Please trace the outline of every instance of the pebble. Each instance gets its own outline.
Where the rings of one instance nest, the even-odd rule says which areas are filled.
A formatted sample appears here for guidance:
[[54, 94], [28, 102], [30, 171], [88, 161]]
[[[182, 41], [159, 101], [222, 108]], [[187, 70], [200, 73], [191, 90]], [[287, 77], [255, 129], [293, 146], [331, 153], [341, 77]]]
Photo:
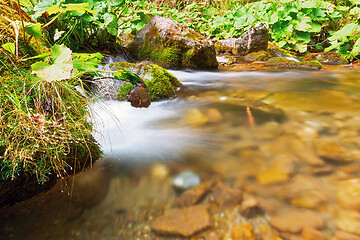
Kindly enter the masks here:
[[151, 229], [158, 234], [163, 235], [179, 235], [185, 237], [189, 237], [211, 226], [211, 219], [209, 213], [209, 205], [198, 205], [190, 207], [179, 209], [173, 211], [165, 215], [158, 217], [151, 225]]
[[360, 152], [358, 151], [347, 149], [343, 146], [341, 144], [338, 140], [332, 139], [319, 139], [314, 142], [316, 151], [319, 156], [328, 159], [338, 162], [350, 162], [356, 160], [360, 160]]
[[173, 187], [177, 190], [181, 192], [194, 187], [200, 184], [201, 181], [199, 176], [194, 173], [190, 171], [185, 171], [175, 176], [172, 182]]
[[318, 131], [315, 129], [309, 126], [306, 126], [295, 132], [295, 135], [299, 138], [304, 142], [307, 142], [312, 141], [318, 137]]
[[211, 189], [214, 184], [214, 181], [205, 181], [199, 185], [187, 190], [178, 196], [175, 200], [173, 204], [173, 207], [180, 207], [178, 208], [188, 207], [194, 205], [198, 203], [205, 197], [207, 193], [209, 193]]
[[296, 157], [292, 155], [288, 154], [283, 154], [278, 156], [277, 156], [273, 163], [268, 169], [257, 174], [256, 177], [258, 181], [261, 185], [277, 184], [281, 183], [286, 182], [289, 180], [290, 176], [294, 171], [294, 162], [296, 161]]
[[208, 122], [209, 122], [213, 123], [218, 122], [222, 120], [222, 116], [218, 109], [212, 108], [210, 108], [207, 112], [207, 116]]
[[213, 194], [214, 200], [217, 205], [222, 208], [227, 207], [232, 207], [241, 203], [243, 199], [243, 193], [240, 189], [234, 188], [232, 188], [220, 182], [215, 186], [213, 190]]
[[335, 239], [338, 240], [360, 240], [360, 236], [353, 234], [342, 231], [337, 231], [335, 234]]
[[304, 227], [301, 233], [301, 237], [308, 240], [325, 240], [327, 239], [322, 232], [310, 227], [306, 227], [308, 226]]
[[264, 210], [260, 207], [259, 202], [255, 197], [249, 194], [245, 193], [241, 205], [240, 210], [239, 210], [241, 215], [247, 218], [251, 218], [264, 213]]
[[360, 210], [360, 178], [352, 178], [354, 179], [343, 180], [345, 181], [340, 181], [337, 186], [337, 190], [336, 194], [339, 205], [343, 208], [346, 209], [358, 211]]
[[186, 123], [193, 126], [198, 126], [206, 124], [208, 121], [207, 117], [198, 109], [196, 108], [192, 109], [190, 109], [186, 115], [185, 118]]
[[360, 235], [360, 221], [359, 223], [360, 214], [358, 211], [342, 210], [340, 210], [337, 214], [335, 221], [335, 226], [340, 230], [350, 233]]
[[163, 164], [158, 163], [158, 164], [153, 165], [151, 169], [151, 176], [154, 178], [159, 179], [161, 180], [166, 178], [169, 174], [169, 170], [167, 166]]
[[285, 232], [298, 233], [302, 231], [306, 227], [308, 227], [316, 229], [320, 228], [324, 226], [324, 220], [317, 213], [307, 210], [302, 210], [292, 209], [280, 214], [271, 215], [269, 221], [270, 225], [279, 230]]
[[231, 235], [233, 240], [241, 240], [245, 239], [248, 240], [256, 240], [256, 237], [254, 232], [253, 225], [249, 222], [245, 222], [243, 223], [234, 225], [231, 230]]

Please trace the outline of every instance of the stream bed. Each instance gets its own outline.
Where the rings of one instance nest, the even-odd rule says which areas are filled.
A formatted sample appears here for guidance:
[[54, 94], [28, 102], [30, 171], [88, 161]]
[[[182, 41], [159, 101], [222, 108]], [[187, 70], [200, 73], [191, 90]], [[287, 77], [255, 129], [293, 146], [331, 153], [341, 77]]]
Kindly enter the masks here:
[[[128, 102], [109, 101], [94, 103], [93, 108], [97, 139], [103, 147], [104, 159], [87, 172], [61, 181], [49, 192], [0, 211], [0, 239], [85, 239], [162, 240], [166, 239], [221, 240], [259, 239], [270, 240], [289, 239], [294, 240], [309, 239], [360, 239], [360, 69], [345, 67], [328, 67], [321, 71], [220, 71], [216, 72], [182, 71], [171, 71], [186, 87], [184, 93], [176, 99], [152, 103], [148, 109], [132, 108]], [[209, 215], [200, 218], [210, 217], [209, 224], [186, 237], [159, 229], [152, 224], [158, 219], [177, 210], [174, 204], [180, 193], [171, 185], [174, 177], [189, 170], [198, 176], [203, 184], [211, 181], [212, 189], [195, 203], [195, 207], [207, 206]], [[227, 194], [231, 200], [222, 198]]]

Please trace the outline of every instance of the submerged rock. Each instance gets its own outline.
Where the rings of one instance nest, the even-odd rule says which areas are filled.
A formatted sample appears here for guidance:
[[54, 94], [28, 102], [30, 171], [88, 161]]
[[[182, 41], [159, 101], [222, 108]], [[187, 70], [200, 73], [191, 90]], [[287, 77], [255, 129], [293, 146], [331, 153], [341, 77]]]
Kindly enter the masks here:
[[305, 61], [316, 60], [320, 62], [320, 63], [329, 64], [335, 64], [333, 65], [340, 64], [348, 64], [348, 62], [340, 53], [332, 52], [322, 52], [320, 53], [310, 53], [306, 55], [305, 56], [303, 60]]
[[268, 45], [269, 33], [269, 27], [267, 23], [258, 23], [253, 26], [247, 31], [238, 38], [237, 39], [233, 38], [217, 42], [215, 46], [218, 52], [230, 52], [236, 55], [246, 55], [246, 54], [263, 50], [267, 50]]
[[200, 202], [206, 195], [206, 194], [210, 192], [213, 185], [214, 185], [214, 181], [207, 181], [199, 185], [187, 190], [180, 195], [176, 198], [173, 204], [173, 207], [179, 207], [179, 208], [192, 206]]
[[161, 66], [167, 68], [179, 69], [179, 68], [202, 69], [211, 69], [219, 67], [216, 58], [216, 53], [213, 43], [192, 29], [171, 19], [155, 16], [151, 20], [137, 35], [132, 43], [128, 47], [129, 51], [132, 55], [140, 60], [145, 60], [149, 59]]
[[175, 189], [179, 191], [183, 191], [194, 187], [200, 184], [200, 177], [194, 173], [189, 171], [184, 171], [186, 172], [183, 172], [174, 177], [172, 184]]
[[131, 106], [136, 107], [145, 107], [145, 108], [149, 107], [151, 103], [149, 97], [149, 95], [145, 87], [143, 86], [138, 86], [136, 87], [131, 89], [128, 93], [126, 97], [129, 102], [131, 102]]
[[282, 214], [278, 214], [270, 216], [270, 222], [269, 220], [270, 225], [277, 229], [281, 231], [294, 233], [298, 233], [304, 229], [304, 228], [309, 227], [314, 229], [318, 229], [324, 226], [324, 221], [319, 215], [314, 212], [307, 210], [297, 210], [293, 209]]
[[197, 205], [190, 207], [181, 209], [173, 211], [170, 213], [163, 216], [159, 217], [152, 223], [151, 227], [153, 231], [161, 235], [176, 235], [180, 236], [189, 237], [196, 233], [201, 231], [211, 226], [211, 219], [208, 211], [209, 205]]

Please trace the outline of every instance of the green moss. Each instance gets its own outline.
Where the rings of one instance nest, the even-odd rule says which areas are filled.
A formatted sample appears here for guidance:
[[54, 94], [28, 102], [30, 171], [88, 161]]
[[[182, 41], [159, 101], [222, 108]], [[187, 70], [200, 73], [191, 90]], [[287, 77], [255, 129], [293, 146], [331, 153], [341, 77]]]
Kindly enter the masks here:
[[307, 54], [304, 58], [304, 61], [316, 60], [323, 63], [334, 64], [346, 64], [349, 62], [345, 59], [346, 58], [339, 53], [333, 52], [323, 52], [321, 53], [311, 53]]
[[158, 64], [166, 68], [176, 68], [181, 62], [181, 54], [182, 50], [180, 47], [174, 46], [172, 47], [168, 47], [160, 48], [150, 53], [150, 58], [156, 62]]
[[268, 46], [268, 51], [272, 53], [273, 53], [274, 58], [276, 56], [282, 55], [280, 56], [284, 57], [292, 57], [296, 58], [296, 55], [292, 54], [291, 52], [276, 46], [273, 44], [269, 43]]
[[261, 51], [250, 53], [247, 55], [246, 54], [246, 59], [250, 61], [264, 61], [268, 60], [273, 57], [271, 53], [267, 52], [268, 51], [261, 50]]
[[301, 69], [314, 70], [318, 70], [322, 68], [322, 67], [321, 63], [315, 60], [309, 61], [296, 62], [283, 57], [275, 57], [277, 58], [272, 58], [265, 62], [266, 65], [271, 66], [277, 66], [283, 68], [294, 68]]
[[[182, 86], [182, 85], [175, 76], [174, 76], [165, 69], [156, 64], [152, 64], [146, 61], [137, 64], [131, 63], [120, 62], [111, 64], [111, 66], [121, 70], [125, 67], [135, 74], [137, 74], [143, 81], [149, 94], [150, 100], [153, 101], [171, 98], [175, 96], [176, 90], [177, 88]], [[119, 90], [118, 95], [119, 99], [124, 99], [130, 88], [130, 85], [124, 84]]]
[[155, 64], [150, 64], [145, 67], [145, 72], [149, 72], [147, 73], [151, 75], [151, 78], [147, 79], [144, 79], [144, 82], [148, 91], [150, 98], [150, 100], [158, 100], [170, 98], [174, 96], [176, 88], [182, 86], [182, 84], [178, 81], [176, 77], [171, 74], [165, 69]]
[[117, 96], [118, 101], [119, 100], [126, 100], [126, 96], [130, 90], [134, 87], [131, 83], [126, 82], [119, 88]]

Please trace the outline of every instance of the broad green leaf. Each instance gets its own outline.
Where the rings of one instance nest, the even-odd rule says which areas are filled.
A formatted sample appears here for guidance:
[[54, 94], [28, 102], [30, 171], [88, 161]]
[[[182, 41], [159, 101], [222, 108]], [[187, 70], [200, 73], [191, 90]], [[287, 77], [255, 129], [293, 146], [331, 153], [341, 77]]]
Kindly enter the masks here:
[[0, 46], [10, 53], [14, 55], [15, 53], [15, 43], [10, 42], [8, 43], [3, 44]]
[[350, 0], [352, 3], [358, 5], [356, 4], [360, 4], [360, 0]]
[[359, 7], [355, 7], [351, 9], [350, 12], [351, 15], [355, 15], [359, 16], [360, 12], [360, 8]]
[[48, 9], [54, 5], [56, 1], [52, 0], [42, 0], [40, 1], [35, 5], [34, 10], [35, 14], [34, 12], [34, 18], [36, 19], [43, 13]]
[[279, 18], [278, 17], [276, 13], [275, 13], [271, 15], [270, 19], [269, 24], [273, 24], [277, 22]]
[[302, 1], [304, 2], [300, 2], [299, 5], [301, 8], [316, 8], [317, 6], [317, 2], [315, 1]]
[[334, 49], [337, 49], [347, 41], [341, 41], [339, 42], [334, 42], [336, 43], [332, 42], [331, 44], [332, 45], [328, 47], [324, 50], [327, 51], [325, 52], [330, 51]]
[[353, 47], [352, 52], [351, 50], [351, 55], [354, 57], [360, 53], [360, 38], [358, 38]]
[[244, 15], [242, 16], [235, 21], [234, 26], [236, 28], [243, 28], [246, 22], [246, 15]]
[[307, 44], [296, 44], [295, 46], [295, 50], [301, 53], [303, 53], [307, 51]]
[[49, 67], [50, 65], [50, 64], [43, 62], [37, 62], [31, 65], [32, 71], [36, 71], [45, 67]]
[[337, 40], [352, 35], [355, 30], [357, 29], [358, 25], [359, 24], [353, 23], [349, 23], [342, 28], [336, 32], [330, 37], [328, 39], [331, 41]]
[[80, 4], [66, 4], [62, 5], [67, 8], [65, 9], [68, 11], [74, 11], [80, 14], [85, 14], [83, 13], [88, 12], [92, 14], [96, 14], [98, 12], [94, 10], [91, 10], [89, 7], [89, 3], [82, 3]]
[[127, 69], [121, 69], [123, 70], [118, 70], [114, 73], [113, 77], [122, 80], [126, 80], [130, 81], [133, 84], [135, 84], [141, 81], [139, 77], [133, 73], [131, 72]]
[[64, 79], [69, 79], [71, 76], [71, 72], [73, 68], [72, 59], [72, 54], [71, 50], [67, 48], [63, 45], [54, 45], [51, 49], [53, 64], [49, 64], [45, 62], [36, 63], [32, 65], [32, 72], [47, 82], [60, 81]]
[[310, 33], [302, 31], [295, 31], [295, 32], [294, 36], [297, 41], [301, 41], [300, 40], [306, 43], [310, 42], [311, 38], [310, 37]]
[[310, 23], [311, 27], [312, 28], [308, 29], [308, 32], [315, 33], [317, 33], [321, 31], [322, 25], [316, 22], [312, 22]]
[[104, 23], [106, 26], [110, 24], [111, 22], [116, 21], [117, 18], [115, 14], [108, 12], [103, 15]]
[[336, 6], [336, 9], [340, 11], [348, 11], [350, 8], [351, 7], [343, 6]]
[[306, 31], [311, 28], [311, 25], [308, 23], [311, 22], [307, 19], [305, 19], [301, 20], [302, 21], [296, 23], [295, 25], [295, 29], [301, 31]]
[[111, 7], [117, 7], [122, 6], [125, 2], [125, 0], [108, 0], [108, 5]]
[[56, 5], [51, 6], [50, 8], [46, 9], [46, 12], [50, 15], [60, 13], [62, 10], [63, 12], [63, 9]]
[[34, 23], [36, 24], [31, 23], [27, 23], [25, 27], [25, 29], [27, 33], [28, 34], [35, 37], [37, 39], [41, 38], [42, 34], [41, 25], [40, 23]]

